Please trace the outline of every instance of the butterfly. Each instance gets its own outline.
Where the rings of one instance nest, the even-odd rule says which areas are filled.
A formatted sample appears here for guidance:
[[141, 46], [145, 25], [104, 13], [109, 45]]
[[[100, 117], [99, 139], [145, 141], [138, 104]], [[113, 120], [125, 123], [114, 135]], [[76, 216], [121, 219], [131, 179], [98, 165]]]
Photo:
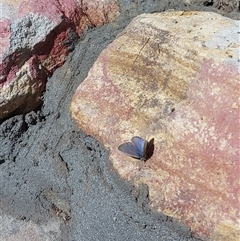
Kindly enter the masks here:
[[153, 146], [154, 139], [151, 139], [149, 142], [137, 136], [135, 136], [131, 138], [131, 142], [126, 142], [122, 144], [118, 147], [118, 151], [119, 150], [127, 155], [140, 160], [145, 161], [151, 157], [153, 153], [154, 145]]

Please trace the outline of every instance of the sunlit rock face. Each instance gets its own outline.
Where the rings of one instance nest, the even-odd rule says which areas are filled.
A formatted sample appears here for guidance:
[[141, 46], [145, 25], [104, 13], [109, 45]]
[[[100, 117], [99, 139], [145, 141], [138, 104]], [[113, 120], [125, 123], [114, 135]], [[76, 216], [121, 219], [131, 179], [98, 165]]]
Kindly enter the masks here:
[[89, 27], [95, 27], [114, 20], [119, 14], [117, 1], [113, 0], [104, 0], [98, 1], [94, 0], [86, 1], [66, 0], [62, 1], [52, 0], [32, 0], [28, 1], [20, 0], [18, 1], [5, 1], [1, 4], [0, 29], [0, 120], [14, 114], [21, 113], [25, 113], [36, 108], [41, 102], [41, 95], [45, 88], [47, 77], [51, 76], [54, 71], [64, 63], [69, 52], [74, 49], [74, 45], [79, 36]]
[[[215, 240], [238, 240], [240, 232], [239, 227], [239, 199], [240, 195], [239, 168], [239, 98], [238, 39], [239, 33], [238, 26], [239, 22], [226, 18], [214, 13], [198, 12], [165, 12], [167, 13], [144, 14], [137, 17], [130, 24], [101, 54], [89, 72], [88, 76], [76, 91], [70, 107], [73, 117], [81, 129], [101, 140], [110, 151], [110, 159], [114, 167], [124, 179], [134, 181], [136, 185], [143, 183], [148, 185], [149, 191], [150, 207], [154, 210], [166, 214], [179, 220], [190, 227], [195, 236]], [[154, 137], [154, 152], [151, 158], [145, 162], [131, 158], [118, 150], [118, 146], [125, 141], [129, 141], [131, 137], [136, 135], [148, 140]]]

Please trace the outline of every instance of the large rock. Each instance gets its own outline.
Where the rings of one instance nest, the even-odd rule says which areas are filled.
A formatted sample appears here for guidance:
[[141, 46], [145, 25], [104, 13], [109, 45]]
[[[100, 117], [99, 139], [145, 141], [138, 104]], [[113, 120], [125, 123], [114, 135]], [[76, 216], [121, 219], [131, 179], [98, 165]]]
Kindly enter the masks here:
[[69, 52], [74, 48], [74, 44], [77, 38], [89, 27], [98, 26], [111, 21], [119, 15], [117, 2], [114, 0], [94, 1], [96, 0], [84, 1], [68, 0], [63, 1], [51, 0], [37, 0], [25, 1], [21, 1], [5, 1], [1, 4], [0, 35], [0, 120], [12, 114], [21, 113], [25, 113], [37, 107], [41, 102], [41, 95], [45, 87], [47, 76], [52, 75], [53, 71], [64, 63]]
[[[213, 13], [199, 12], [168, 12], [156, 14], [143, 14], [134, 19], [128, 27], [101, 54], [84, 81], [77, 89], [71, 104], [71, 112], [79, 127], [89, 134], [94, 136], [103, 142], [110, 151], [110, 159], [114, 167], [124, 179], [134, 181], [136, 185], [143, 183], [147, 184], [149, 189], [149, 204], [152, 209], [175, 218], [188, 225], [196, 236], [213, 240], [239, 240], [240, 235], [239, 222], [239, 199], [240, 195], [239, 166], [239, 76], [238, 50], [239, 21], [232, 20]], [[144, 162], [129, 157], [118, 151], [118, 146], [122, 143], [131, 139], [135, 135], [140, 136], [146, 139], [154, 138], [154, 152], [152, 157]]]

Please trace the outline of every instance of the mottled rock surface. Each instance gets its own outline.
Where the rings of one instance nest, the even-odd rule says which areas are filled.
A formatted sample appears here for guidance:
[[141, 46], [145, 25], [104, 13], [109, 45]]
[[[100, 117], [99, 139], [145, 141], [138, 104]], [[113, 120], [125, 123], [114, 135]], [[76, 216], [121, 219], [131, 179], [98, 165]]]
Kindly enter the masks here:
[[[110, 158], [115, 168], [124, 179], [134, 181], [136, 185], [143, 183], [148, 185], [149, 191], [150, 207], [154, 210], [161, 212], [175, 218], [188, 225], [196, 236], [214, 240], [239, 240], [240, 235], [239, 224], [239, 198], [240, 194], [239, 169], [239, 57], [239, 21], [229, 19], [214, 13], [198, 12], [168, 12], [160, 14], [146, 14], [138, 16], [130, 24], [101, 54], [89, 72], [88, 76], [78, 88], [73, 98], [70, 109], [79, 127], [87, 133], [99, 139], [110, 151]], [[153, 136], [155, 148], [153, 156], [145, 162], [133, 159], [118, 151], [118, 147], [122, 142], [130, 140], [133, 135], [137, 135], [149, 140]]]
[[40, 0], [23, 1], [5, 1], [1, 4], [0, 29], [0, 120], [14, 114], [25, 113], [36, 108], [42, 102], [41, 97], [44, 90], [47, 79], [55, 70], [65, 62], [67, 56], [73, 49], [77, 39], [87, 28], [99, 26], [115, 19], [119, 14], [117, 1], [113, 0], [95, 1], [82, 1], [70, 0], [64, 1], [48, 0], [50, 1]]
[[[0, 122], [0, 210], [0, 241], [16, 241], [36, 240], [60, 241], [64, 240], [73, 241], [105, 240], [112, 241], [121, 240], [176, 241], [200, 241], [192, 237], [190, 231], [171, 218], [151, 212], [148, 206], [148, 189], [146, 184], [135, 186], [130, 182], [125, 182], [113, 171], [108, 159], [107, 153], [103, 146], [93, 138], [77, 131], [69, 114], [69, 105], [76, 88], [86, 77], [89, 70], [103, 49], [128, 25], [132, 18], [144, 12], [162, 12], [168, 9], [214, 11], [234, 19], [240, 18], [232, 13], [227, 4], [219, 9], [212, 7], [215, 2], [230, 2], [229, 0], [197, 1], [184, 0], [180, 1], [165, 0], [157, 1], [119, 0], [120, 15], [115, 21], [96, 28], [90, 28], [77, 41], [73, 52], [68, 57], [64, 65], [56, 70], [46, 83], [46, 90], [43, 95], [43, 104], [38, 110], [25, 114], [16, 115]], [[11, 16], [7, 19], [16, 19], [19, 0], [2, 0], [0, 6], [4, 6], [4, 10], [0, 12], [1, 17]], [[7, 43], [8, 39], [3, 40], [0, 45]], [[8, 32], [0, 31], [1, 37]], [[185, 2], [193, 2], [189, 5]], [[220, 231], [222, 226], [218, 225]]]

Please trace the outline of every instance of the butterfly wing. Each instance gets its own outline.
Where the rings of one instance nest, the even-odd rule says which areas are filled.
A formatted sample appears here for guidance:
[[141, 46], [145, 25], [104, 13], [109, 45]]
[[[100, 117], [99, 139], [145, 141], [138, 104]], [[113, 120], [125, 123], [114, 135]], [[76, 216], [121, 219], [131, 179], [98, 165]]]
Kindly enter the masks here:
[[147, 150], [148, 142], [145, 140], [137, 136], [135, 136], [131, 138], [131, 141], [136, 149], [137, 149], [137, 152], [140, 157], [141, 160], [145, 160], [147, 159], [146, 155], [147, 157]]
[[118, 147], [118, 151], [119, 150], [124, 153], [134, 158], [140, 159], [141, 157], [141, 155], [139, 155], [139, 150], [133, 145], [134, 144], [130, 142], [126, 142], [122, 144]]

